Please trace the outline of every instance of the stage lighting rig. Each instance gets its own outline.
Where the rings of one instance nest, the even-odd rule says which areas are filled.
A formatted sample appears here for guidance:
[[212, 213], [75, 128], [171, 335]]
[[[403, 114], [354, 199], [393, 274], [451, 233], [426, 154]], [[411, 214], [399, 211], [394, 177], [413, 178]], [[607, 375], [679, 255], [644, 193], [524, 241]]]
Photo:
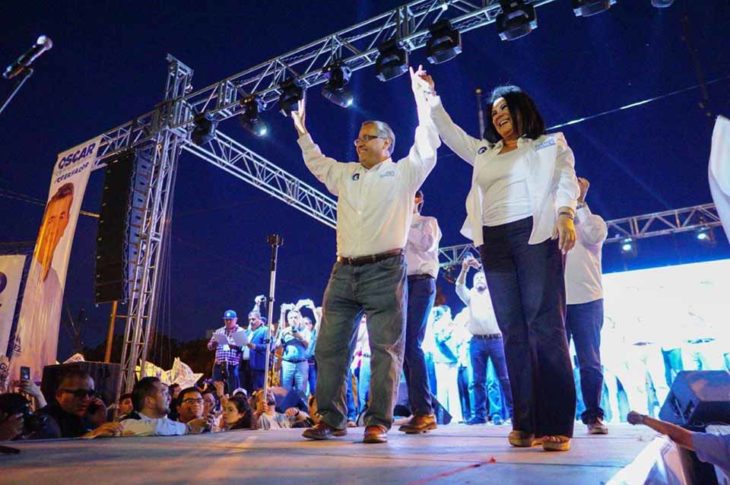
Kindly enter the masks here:
[[701, 243], [708, 246], [714, 246], [715, 240], [714, 231], [708, 226], [704, 226], [697, 230], [696, 235], [696, 239]]
[[660, 8], [667, 8], [671, 6], [674, 2], [674, 0], [651, 0], [651, 3], [653, 7]]
[[201, 113], [195, 116], [193, 129], [191, 133], [191, 141], [197, 145], [201, 146], [206, 144], [215, 139], [217, 124], [212, 114], [205, 112], [207, 113]]
[[261, 112], [265, 109], [261, 99], [253, 95], [249, 95], [242, 100], [241, 104], [244, 110], [240, 117], [240, 123], [246, 130], [257, 136], [262, 137], [268, 134], [268, 125], [261, 117]]
[[351, 69], [338, 60], [336, 60], [322, 69], [327, 81], [324, 85], [321, 92], [324, 97], [331, 102], [341, 107], [346, 108], [352, 105], [355, 97], [347, 86], [351, 75]]
[[629, 237], [622, 240], [620, 248], [622, 255], [626, 257], [635, 257], [637, 254], [637, 249], [636, 242], [631, 238]]
[[518, 39], [525, 36], [537, 28], [537, 23], [536, 12], [534, 6], [528, 5], [522, 0], [500, 0], [500, 4], [502, 9], [502, 13], [498, 14], [496, 18], [497, 31], [501, 40], [506, 41], [510, 41]]
[[616, 3], [616, 0], [572, 0], [572, 3], [574, 14], [579, 17], [586, 17], [601, 13], [609, 10], [612, 5]]
[[280, 111], [284, 116], [288, 116], [292, 111], [296, 111], [298, 108], [298, 102], [303, 99], [304, 93], [302, 87], [298, 84], [296, 79], [289, 79], [279, 86], [282, 92], [279, 98], [279, 105]]
[[397, 38], [392, 38], [378, 45], [379, 55], [376, 60], [375, 67], [376, 73], [376, 77], [383, 82], [393, 79], [407, 72], [408, 68], [408, 52], [400, 46]]
[[462, 52], [461, 37], [460, 32], [454, 29], [448, 18], [430, 25], [429, 30], [431, 35], [426, 44], [426, 53], [428, 61], [432, 64], [437, 64], [448, 61], [452, 59]]

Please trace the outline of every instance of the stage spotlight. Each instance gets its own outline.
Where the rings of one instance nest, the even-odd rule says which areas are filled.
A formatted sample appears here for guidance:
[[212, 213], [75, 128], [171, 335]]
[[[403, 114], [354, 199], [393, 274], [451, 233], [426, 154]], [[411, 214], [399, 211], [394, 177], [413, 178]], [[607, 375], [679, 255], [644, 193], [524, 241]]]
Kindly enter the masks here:
[[382, 43], [378, 47], [379, 55], [375, 62], [376, 77], [383, 82], [391, 80], [407, 72], [408, 68], [408, 52], [399, 46], [399, 42], [395, 37]]
[[289, 79], [279, 86], [282, 92], [279, 98], [279, 105], [280, 111], [284, 116], [288, 116], [292, 111], [296, 111], [298, 108], [298, 102], [303, 99], [303, 90], [299, 85], [295, 79]]
[[194, 126], [191, 135], [192, 142], [199, 146], [204, 145], [215, 139], [215, 134], [217, 126], [217, 121], [215, 121], [212, 114], [208, 113], [200, 113], [194, 117]]
[[674, 0], [651, 0], [651, 3], [653, 7], [660, 8], [667, 8], [671, 6], [674, 2]]
[[327, 81], [323, 87], [321, 92], [324, 97], [331, 102], [341, 107], [346, 108], [352, 105], [354, 100], [353, 95], [347, 86], [351, 75], [351, 69], [338, 60], [326, 66], [323, 70]]
[[262, 100], [254, 95], [249, 95], [240, 102], [244, 110], [240, 117], [240, 123], [246, 130], [257, 136], [262, 137], [268, 134], [268, 125], [261, 118], [260, 114], [264, 107]]
[[576, 16], [588, 17], [609, 10], [612, 5], [616, 3], [616, 0], [572, 0], [573, 11]]
[[715, 241], [714, 231], [709, 226], [704, 226], [697, 230], [696, 235], [696, 239], [703, 244], [711, 246], [714, 245]]
[[523, 0], [500, 0], [502, 11], [496, 18], [497, 29], [500, 39], [504, 41], [508, 40], [512, 41], [520, 38], [528, 34], [533, 30], [537, 28], [536, 12], [534, 7], [530, 5], [526, 5]]
[[432, 64], [437, 64], [448, 61], [452, 59], [462, 52], [461, 37], [460, 32], [454, 29], [448, 18], [432, 24], [429, 29], [431, 35], [426, 44], [426, 53], [428, 61]]
[[633, 239], [629, 237], [622, 240], [620, 248], [623, 256], [629, 257], [633, 257], [637, 255], [637, 248], [636, 243]]

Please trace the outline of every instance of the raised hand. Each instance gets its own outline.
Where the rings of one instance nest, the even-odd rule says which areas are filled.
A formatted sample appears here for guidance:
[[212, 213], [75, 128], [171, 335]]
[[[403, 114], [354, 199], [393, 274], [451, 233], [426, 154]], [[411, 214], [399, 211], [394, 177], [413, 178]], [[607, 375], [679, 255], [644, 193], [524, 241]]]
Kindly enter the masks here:
[[306, 135], [308, 132], [306, 128], [305, 121], [306, 116], [305, 105], [305, 96], [298, 103], [298, 109], [291, 112], [291, 116], [295, 127], [300, 137]]
[[435, 92], [435, 83], [432, 77], [423, 69], [422, 65], [419, 65], [417, 70], [415, 71], [409, 66], [410, 77], [411, 75], [412, 88], [415, 93], [417, 89], [427, 92]]

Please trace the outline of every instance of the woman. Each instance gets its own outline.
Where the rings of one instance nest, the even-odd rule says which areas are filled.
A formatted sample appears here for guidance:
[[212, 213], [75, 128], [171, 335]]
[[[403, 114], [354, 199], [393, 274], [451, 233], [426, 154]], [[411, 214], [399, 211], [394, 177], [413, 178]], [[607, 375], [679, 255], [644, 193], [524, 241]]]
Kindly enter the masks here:
[[242, 429], [252, 429], [252, 412], [247, 399], [243, 394], [236, 394], [226, 400], [223, 409], [223, 424], [222, 429], [226, 431]]
[[474, 168], [471, 190], [467, 199], [467, 221], [462, 233], [473, 240], [480, 251], [497, 320], [503, 334], [509, 375], [514, 402], [513, 429], [509, 436], [509, 444], [524, 448], [540, 442], [547, 451], [568, 451], [572, 437], [575, 407], [575, 392], [565, 330], [565, 300], [563, 255], [575, 245], [574, 215], [579, 189], [575, 175], [573, 154], [561, 133], [545, 135], [544, 122], [531, 98], [515, 86], [502, 86], [492, 92], [487, 113], [491, 115], [482, 140], [470, 137], [450, 119], [436, 94], [434, 80], [419, 68], [422, 89], [431, 107], [431, 116], [445, 144]]

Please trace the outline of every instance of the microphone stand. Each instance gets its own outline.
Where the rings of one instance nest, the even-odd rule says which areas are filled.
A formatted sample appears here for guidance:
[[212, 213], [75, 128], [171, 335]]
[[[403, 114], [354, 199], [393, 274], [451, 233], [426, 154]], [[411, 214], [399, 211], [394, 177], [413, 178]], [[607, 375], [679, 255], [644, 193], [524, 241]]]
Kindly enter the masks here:
[[270, 270], [270, 284], [268, 300], [267, 325], [265, 337], [266, 351], [264, 375], [264, 383], [262, 399], [266, 402], [268, 389], [269, 371], [271, 348], [270, 342], [271, 340], [271, 326], [273, 319], [275, 297], [276, 275], [278, 256], [278, 248], [283, 245], [283, 238], [277, 234], [267, 236], [267, 241], [270, 246], [272, 251], [271, 255]]
[[0, 115], [3, 112], [13, 98], [19, 91], [25, 82], [32, 76], [33, 72], [33, 68], [26, 68], [19, 74], [20, 78], [16, 83], [15, 86], [5, 101], [0, 108]]

